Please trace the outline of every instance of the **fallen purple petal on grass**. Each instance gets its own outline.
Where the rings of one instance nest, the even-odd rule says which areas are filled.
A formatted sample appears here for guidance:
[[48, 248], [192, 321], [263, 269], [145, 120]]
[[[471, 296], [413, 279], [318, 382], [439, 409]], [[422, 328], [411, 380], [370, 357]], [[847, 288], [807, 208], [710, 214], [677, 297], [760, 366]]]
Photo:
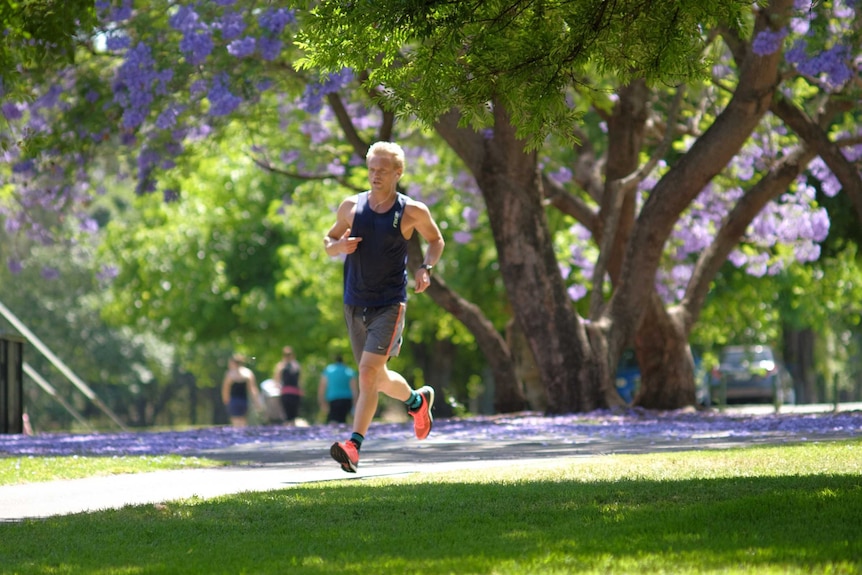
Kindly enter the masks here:
[[[849, 411], [836, 413], [744, 415], [715, 412], [660, 412], [632, 409], [622, 412], [601, 411], [563, 416], [544, 416], [534, 413], [474, 417], [463, 419], [435, 419], [432, 439], [459, 441], [546, 441], [581, 442], [593, 439], [634, 439], [652, 437], [665, 441], [690, 440], [713, 436], [742, 438], [763, 435], [782, 436], [794, 441], [835, 436], [854, 438], [862, 436], [862, 411]], [[180, 431], [161, 431], [77, 433], [45, 433], [34, 436], [16, 435], [0, 435], [0, 455], [55, 456], [186, 455], [250, 444], [264, 446], [294, 441], [330, 441], [350, 432], [347, 426], [312, 425], [305, 427], [263, 425], [243, 428], [218, 426]], [[412, 426], [406, 423], [374, 423], [368, 435], [376, 439], [406, 439], [412, 437]]]

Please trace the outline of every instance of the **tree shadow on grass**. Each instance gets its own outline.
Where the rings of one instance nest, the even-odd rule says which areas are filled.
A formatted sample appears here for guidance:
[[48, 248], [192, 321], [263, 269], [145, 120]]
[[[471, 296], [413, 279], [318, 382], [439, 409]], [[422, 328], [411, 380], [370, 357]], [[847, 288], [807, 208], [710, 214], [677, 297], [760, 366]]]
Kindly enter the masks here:
[[205, 501], [191, 500], [0, 525], [0, 573], [86, 573], [209, 574], [222, 573], [381, 574], [634, 572], [647, 573], [753, 572], [862, 573], [862, 478], [856, 475], [818, 475], [661, 481], [637, 480], [586, 482], [572, 473], [560, 480], [470, 483], [429, 480], [423, 483], [347, 482], [307, 485], [277, 491], [244, 494]]

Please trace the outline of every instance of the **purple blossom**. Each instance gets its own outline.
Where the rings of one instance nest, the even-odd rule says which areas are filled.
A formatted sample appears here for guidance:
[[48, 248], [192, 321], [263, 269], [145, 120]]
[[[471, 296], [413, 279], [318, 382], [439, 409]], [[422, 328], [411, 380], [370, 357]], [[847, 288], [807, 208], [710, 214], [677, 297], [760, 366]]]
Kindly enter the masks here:
[[326, 168], [326, 172], [335, 176], [342, 176], [346, 173], [346, 169], [344, 165], [336, 158], [328, 164]]
[[205, 27], [197, 13], [192, 6], [185, 5], [181, 5], [169, 19], [169, 25], [176, 30], [183, 32], [191, 32]]
[[9, 121], [17, 120], [22, 118], [25, 107], [21, 104], [13, 102], [4, 102], [0, 108], [4, 117]]
[[155, 122], [156, 127], [163, 130], [170, 129], [174, 127], [180, 114], [185, 110], [186, 106], [179, 104], [170, 104], [166, 109], [161, 112]]
[[574, 284], [567, 289], [567, 293], [571, 300], [576, 301], [580, 300], [587, 295], [587, 288], [580, 284]]
[[809, 170], [811, 174], [821, 182], [821, 189], [827, 197], [835, 197], [842, 188], [839, 180], [832, 172], [821, 158], [817, 157], [809, 165]]
[[743, 153], [736, 156], [733, 161], [736, 168], [736, 174], [737, 178], [743, 181], [748, 181], [753, 177], [755, 172], [754, 167], [754, 159], [753, 155]]
[[752, 49], [754, 53], [761, 56], [765, 56], [777, 52], [780, 48], [783, 40], [788, 33], [786, 28], [781, 28], [780, 30], [774, 31], [767, 29], [763, 30], [757, 34], [752, 44]]
[[191, 127], [188, 133], [188, 139], [191, 141], [200, 141], [208, 137], [212, 131], [212, 127], [207, 124], [201, 124]]
[[299, 160], [300, 156], [299, 152], [295, 150], [291, 150], [287, 151], [283, 151], [280, 156], [280, 160], [287, 165], [293, 165]]
[[195, 81], [190, 85], [189, 90], [190, 96], [193, 98], [200, 96], [206, 93], [208, 89], [206, 80], [200, 79]]
[[41, 269], [40, 274], [42, 278], [46, 280], [51, 281], [58, 279], [60, 275], [59, 271], [55, 268], [50, 266], [46, 266]]
[[569, 249], [570, 253], [570, 260], [573, 266], [585, 271], [586, 275], [591, 275], [592, 269], [595, 267], [593, 263], [587, 256], [583, 245], [576, 244], [572, 244]]
[[123, 127], [131, 129], [140, 126], [149, 114], [150, 107], [154, 99], [153, 88], [158, 78], [149, 46], [140, 43], [126, 53], [126, 59], [119, 68], [114, 83], [114, 102], [120, 105], [123, 110]]
[[176, 201], [179, 199], [179, 195], [177, 191], [173, 189], [165, 189], [163, 192], [163, 201], [166, 203], [171, 203]]
[[187, 57], [190, 64], [197, 66], [206, 61], [213, 49], [214, 45], [211, 34], [208, 30], [196, 30], [185, 33], [179, 45], [180, 49]]
[[846, 4], [842, 7], [842, 2], [839, 0], [834, 3], [834, 13], [835, 17], [840, 18], [852, 18], [854, 15], [854, 11], [855, 5], [857, 0], [844, 0], [843, 4]]
[[749, 257], [745, 267], [748, 274], [754, 277], [762, 277], [766, 274], [769, 255], [764, 253], [758, 253], [760, 254], [755, 254]]
[[221, 36], [225, 41], [229, 41], [239, 37], [244, 31], [246, 27], [242, 14], [236, 11], [226, 11], [222, 17], [221, 21], [214, 26], [221, 31]]
[[155, 189], [151, 177], [152, 172], [160, 159], [159, 153], [149, 148], [145, 148], [138, 154], [138, 183], [136, 187], [136, 194], [141, 195], [151, 192]]
[[807, 43], [805, 39], [798, 39], [793, 45], [790, 50], [786, 51], [785, 57], [786, 61], [793, 64], [800, 64], [807, 59]]
[[560, 185], [566, 184], [572, 180], [573, 174], [572, 170], [568, 167], [564, 166], [553, 172], [549, 173], [549, 178], [553, 181]]
[[305, 87], [304, 93], [302, 99], [302, 107], [309, 112], [316, 115], [322, 109], [323, 103], [323, 98], [328, 94], [337, 92], [351, 82], [354, 77], [352, 68], [345, 68], [338, 72], [326, 74], [320, 78], [317, 82], [308, 82]]
[[477, 227], [479, 215], [479, 211], [471, 206], [466, 206], [462, 211], [462, 216], [467, 224], [469, 229], [474, 229]]
[[248, 36], [240, 39], [234, 40], [228, 44], [227, 49], [228, 53], [238, 58], [242, 58], [250, 56], [253, 54], [256, 48], [256, 42], [255, 38]]
[[768, 266], [767, 275], [771, 276], [775, 276], [781, 273], [786, 267], [785, 260], [781, 259], [777, 259]]
[[210, 102], [210, 107], [209, 114], [213, 116], [222, 116], [227, 115], [234, 111], [241, 103], [242, 99], [232, 94], [229, 90], [227, 84], [228, 79], [226, 74], [222, 73], [214, 79], [212, 87], [207, 96]]
[[133, 13], [132, 4], [132, 0], [124, 0], [121, 6], [114, 8], [110, 0], [96, 0], [95, 6], [98, 16], [103, 23], [110, 23], [119, 22], [130, 19]]
[[798, 18], [800, 17], [791, 18], [790, 29], [794, 34], [801, 35], [805, 35], [809, 31], [810, 27], [810, 20], [806, 17]]
[[729, 254], [728, 259], [735, 267], [740, 268], [745, 264], [748, 258], [740, 249], [735, 249]]
[[38, 98], [36, 100], [31, 106], [31, 110], [35, 111], [44, 108], [48, 108], [48, 109], [56, 107], [64, 90], [62, 85], [56, 84], [52, 84], [44, 94]]
[[97, 274], [97, 278], [101, 281], [108, 281], [112, 280], [117, 277], [119, 272], [117, 267], [112, 265], [103, 265]]
[[30, 174], [34, 173], [35, 169], [35, 160], [31, 159], [27, 159], [16, 163], [12, 166], [12, 172], [15, 174]]
[[99, 227], [97, 222], [94, 218], [90, 217], [83, 217], [80, 221], [79, 227], [81, 231], [89, 234], [93, 234], [98, 232]]
[[106, 40], [106, 48], [111, 51], [116, 52], [127, 49], [131, 44], [131, 39], [127, 35], [116, 32], [109, 35]]
[[847, 63], [850, 55], [848, 47], [843, 45], [837, 45], [818, 54], [806, 60], [800, 55], [794, 54], [798, 71], [807, 76], [815, 78], [822, 76], [828, 86], [834, 88], [842, 85], [849, 81], [853, 74]]
[[269, 38], [263, 37], [258, 40], [258, 46], [262, 58], [266, 61], [274, 61], [281, 53], [283, 44], [281, 40], [276, 38]]
[[718, 63], [713, 66], [712, 70], [712, 74], [715, 78], [722, 79], [727, 77], [731, 74], [732, 70], [728, 65], [724, 64], [718, 64]]
[[456, 231], [453, 235], [453, 240], [457, 243], [462, 245], [467, 244], [472, 240], [473, 234], [468, 231]]
[[798, 262], [803, 263], [817, 261], [820, 256], [820, 248], [819, 244], [807, 241], [805, 242], [800, 242], [796, 247], [794, 254]]
[[258, 19], [259, 25], [273, 35], [277, 36], [281, 34], [287, 24], [291, 24], [296, 21], [294, 11], [281, 8], [276, 9], [270, 8], [261, 14]]
[[6, 217], [4, 224], [4, 228], [8, 234], [14, 234], [20, 230], [22, 223], [19, 217]]
[[777, 228], [775, 215], [766, 209], [756, 216], [752, 222], [752, 227], [755, 234], [759, 237], [767, 237], [775, 234]]
[[824, 207], [812, 213], [810, 218], [811, 240], [818, 242], [824, 241], [828, 235], [830, 227], [830, 222], [828, 213]]
[[9, 271], [14, 275], [20, 274], [23, 270], [23, 266], [21, 260], [14, 258], [9, 258], [7, 264]]

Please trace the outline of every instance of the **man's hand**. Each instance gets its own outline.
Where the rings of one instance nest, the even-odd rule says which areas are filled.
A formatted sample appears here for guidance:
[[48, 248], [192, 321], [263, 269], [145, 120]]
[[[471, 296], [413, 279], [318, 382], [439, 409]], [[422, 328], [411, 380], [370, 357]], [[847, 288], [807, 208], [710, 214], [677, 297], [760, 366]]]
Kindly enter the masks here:
[[351, 228], [347, 228], [340, 238], [336, 240], [330, 236], [326, 236], [328, 240], [326, 250], [329, 255], [344, 254], [349, 254], [355, 252], [358, 247], [359, 242], [363, 241], [361, 237], [350, 237]]
[[414, 277], [415, 287], [415, 293], [421, 293], [425, 291], [430, 285], [430, 279], [431, 281], [430, 272], [425, 268], [420, 268], [416, 270]]

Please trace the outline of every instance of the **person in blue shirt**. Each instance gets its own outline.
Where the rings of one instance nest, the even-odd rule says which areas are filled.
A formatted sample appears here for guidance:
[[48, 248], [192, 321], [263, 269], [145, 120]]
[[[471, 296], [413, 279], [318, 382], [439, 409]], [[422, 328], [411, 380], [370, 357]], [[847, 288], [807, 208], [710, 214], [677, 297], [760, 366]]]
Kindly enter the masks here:
[[423, 263], [413, 272], [415, 294], [423, 293], [431, 283], [431, 270], [441, 257], [444, 247], [443, 235], [426, 205], [399, 192], [397, 188], [405, 167], [405, 153], [399, 145], [391, 142], [378, 142], [370, 146], [366, 156], [370, 189], [344, 199], [338, 207], [336, 220], [324, 238], [325, 252], [331, 257], [344, 257], [344, 313], [353, 352], [358, 368], [359, 393], [354, 411], [353, 432], [348, 440], [332, 444], [330, 454], [346, 472], [356, 473], [362, 443], [377, 409], [379, 392], [405, 403], [413, 422], [417, 439], [425, 439], [431, 431], [433, 420], [434, 389], [427, 385], [415, 391], [401, 374], [387, 367], [388, 358], [399, 355], [407, 305], [407, 244], [416, 232], [427, 243]]
[[353, 403], [358, 395], [358, 389], [356, 371], [344, 363], [343, 356], [339, 354], [335, 356], [334, 362], [326, 366], [321, 376], [318, 391], [318, 401], [321, 411], [327, 412], [326, 423], [345, 423], [353, 407]]

